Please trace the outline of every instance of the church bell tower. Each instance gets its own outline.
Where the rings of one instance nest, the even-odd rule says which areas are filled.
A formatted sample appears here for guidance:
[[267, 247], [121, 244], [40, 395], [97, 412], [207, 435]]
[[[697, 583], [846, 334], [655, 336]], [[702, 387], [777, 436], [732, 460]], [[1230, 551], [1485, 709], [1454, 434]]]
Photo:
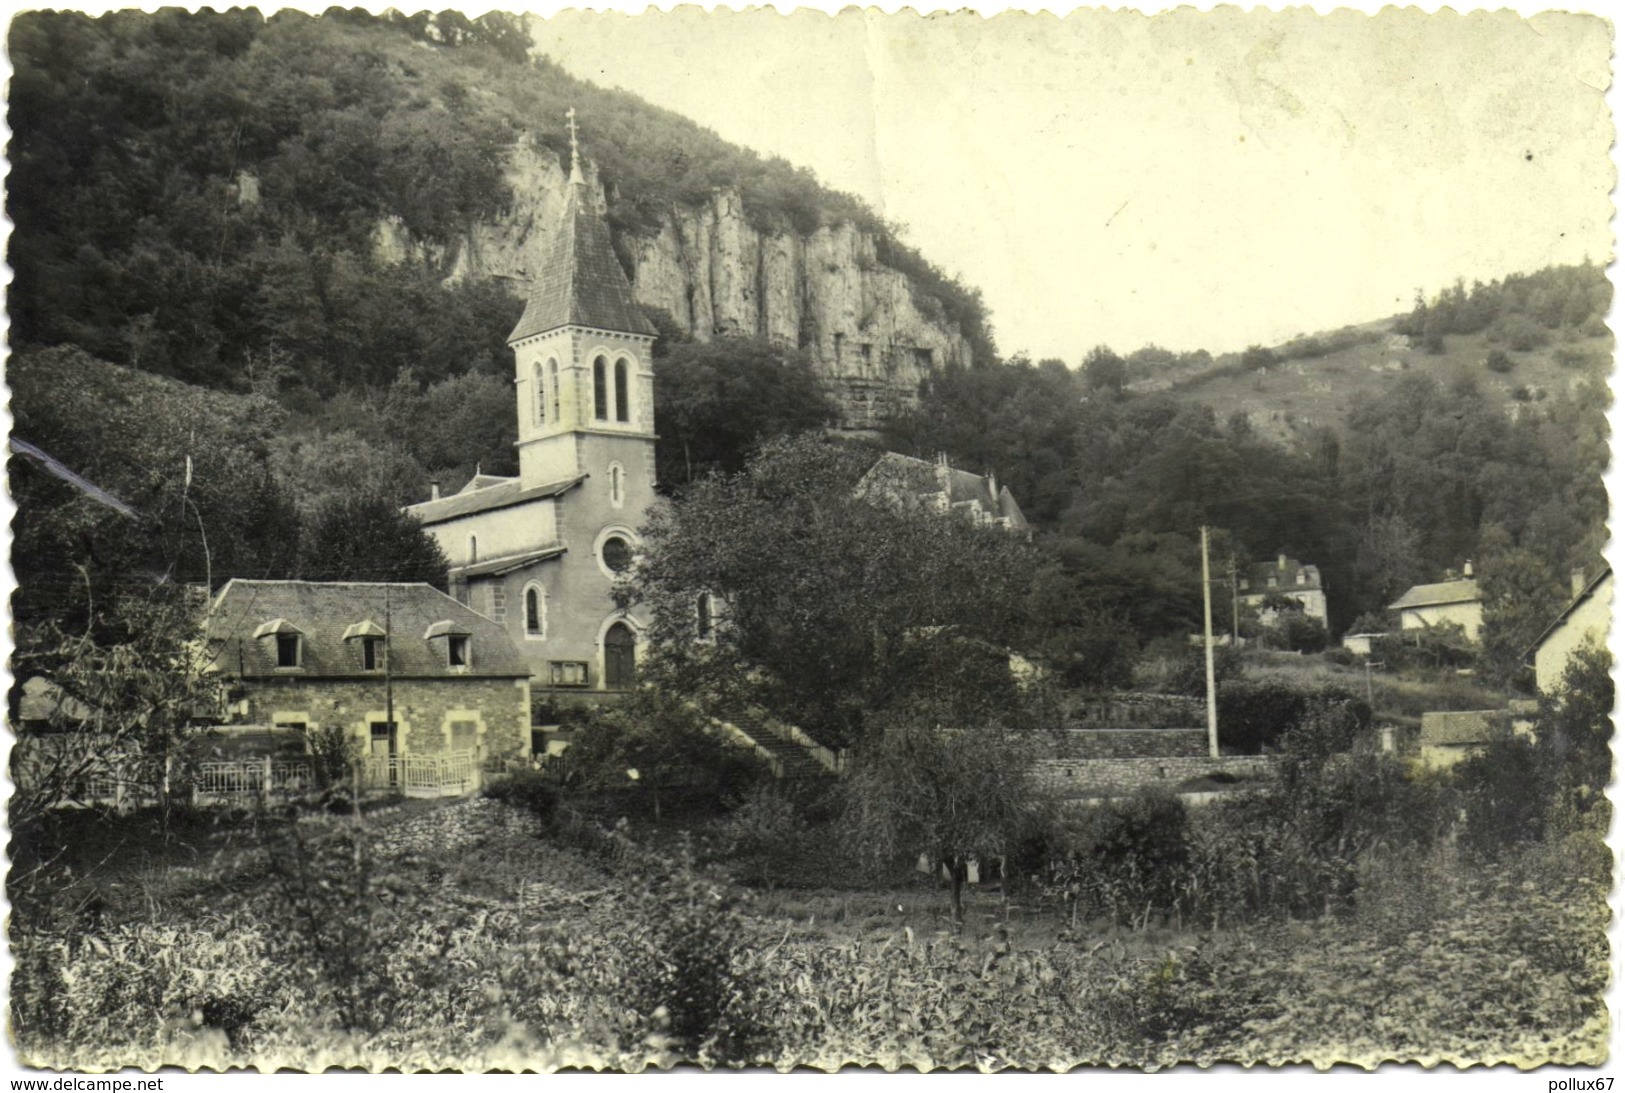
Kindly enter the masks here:
[[572, 162], [562, 215], [522, 315], [507, 341], [515, 355], [520, 477], [523, 490], [585, 477], [602, 477], [615, 498], [615, 506], [641, 509], [653, 499], [654, 441], [652, 346], [657, 332], [637, 304], [630, 283], [613, 250], [608, 227], [581, 170], [574, 109], [568, 112]]

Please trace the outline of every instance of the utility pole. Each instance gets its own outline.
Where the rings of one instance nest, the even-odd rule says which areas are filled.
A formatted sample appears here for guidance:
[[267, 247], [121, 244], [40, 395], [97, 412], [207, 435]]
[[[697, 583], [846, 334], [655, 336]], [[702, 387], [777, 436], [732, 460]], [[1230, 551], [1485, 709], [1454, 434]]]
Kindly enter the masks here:
[[1229, 562], [1232, 593], [1232, 649], [1240, 651], [1239, 634], [1239, 589], [1237, 561], [1233, 550]]
[[392, 627], [391, 588], [386, 582], [385, 589], [385, 632], [383, 641], [384, 653], [384, 674], [386, 705], [386, 722], [392, 743], [395, 730], [395, 720], [393, 714], [391, 647], [392, 643]]
[[1203, 599], [1204, 607], [1204, 645], [1206, 682], [1208, 738], [1210, 758], [1217, 759], [1219, 755], [1212, 617], [1211, 589], [1208, 550], [1208, 528], [1204, 524], [1201, 529]]

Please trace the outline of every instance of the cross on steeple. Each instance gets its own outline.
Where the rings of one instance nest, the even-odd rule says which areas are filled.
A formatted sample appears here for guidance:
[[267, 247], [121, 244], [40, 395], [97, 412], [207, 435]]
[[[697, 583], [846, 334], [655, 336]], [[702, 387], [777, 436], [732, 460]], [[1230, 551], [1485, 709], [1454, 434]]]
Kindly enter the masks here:
[[572, 106], [566, 112], [568, 126], [570, 134], [571, 158], [571, 182], [582, 182], [579, 161], [579, 151], [577, 138], [576, 109]]

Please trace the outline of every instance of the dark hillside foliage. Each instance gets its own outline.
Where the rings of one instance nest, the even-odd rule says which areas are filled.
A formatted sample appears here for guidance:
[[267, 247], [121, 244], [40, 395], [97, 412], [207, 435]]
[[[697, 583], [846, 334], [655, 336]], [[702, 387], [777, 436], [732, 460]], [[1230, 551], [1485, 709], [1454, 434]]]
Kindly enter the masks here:
[[[562, 118], [570, 105], [593, 121], [582, 129], [583, 153], [600, 169], [615, 233], [651, 231], [672, 203], [703, 203], [720, 187], [737, 188], [752, 219], [770, 229], [816, 230], [822, 224], [851, 220], [883, 237], [884, 261], [919, 279], [915, 288], [992, 358], [981, 300], [896, 240], [896, 233], [855, 198], [824, 190], [810, 173], [729, 145], [708, 130], [624, 93], [596, 88], [527, 53], [523, 26], [509, 16], [375, 16], [337, 9], [323, 19], [285, 10], [266, 20], [256, 12], [29, 13], [13, 23], [8, 44], [14, 67], [8, 118], [14, 134], [8, 211], [13, 220], [12, 338], [19, 348], [71, 342], [104, 359], [214, 387], [243, 390], [256, 362], [282, 361], [280, 380], [326, 396], [346, 387], [389, 384], [408, 365], [427, 382], [475, 369], [504, 372], [508, 361], [501, 340], [519, 312], [512, 290], [498, 281], [446, 281], [459, 234], [512, 199], [502, 173], [509, 150], [518, 140], [565, 159]], [[396, 263], [376, 258], [375, 233], [387, 221], [427, 248]]]

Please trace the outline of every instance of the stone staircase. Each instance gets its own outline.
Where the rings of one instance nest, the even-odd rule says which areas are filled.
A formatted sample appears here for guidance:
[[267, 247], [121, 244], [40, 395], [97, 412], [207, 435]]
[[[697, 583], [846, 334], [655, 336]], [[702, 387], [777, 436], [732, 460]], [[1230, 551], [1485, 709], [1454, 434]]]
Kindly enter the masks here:
[[813, 749], [792, 739], [788, 730], [775, 725], [756, 713], [746, 709], [733, 708], [722, 712], [717, 718], [754, 743], [758, 755], [774, 767], [775, 776], [783, 780], [808, 780], [832, 778], [836, 774], [815, 756]]

